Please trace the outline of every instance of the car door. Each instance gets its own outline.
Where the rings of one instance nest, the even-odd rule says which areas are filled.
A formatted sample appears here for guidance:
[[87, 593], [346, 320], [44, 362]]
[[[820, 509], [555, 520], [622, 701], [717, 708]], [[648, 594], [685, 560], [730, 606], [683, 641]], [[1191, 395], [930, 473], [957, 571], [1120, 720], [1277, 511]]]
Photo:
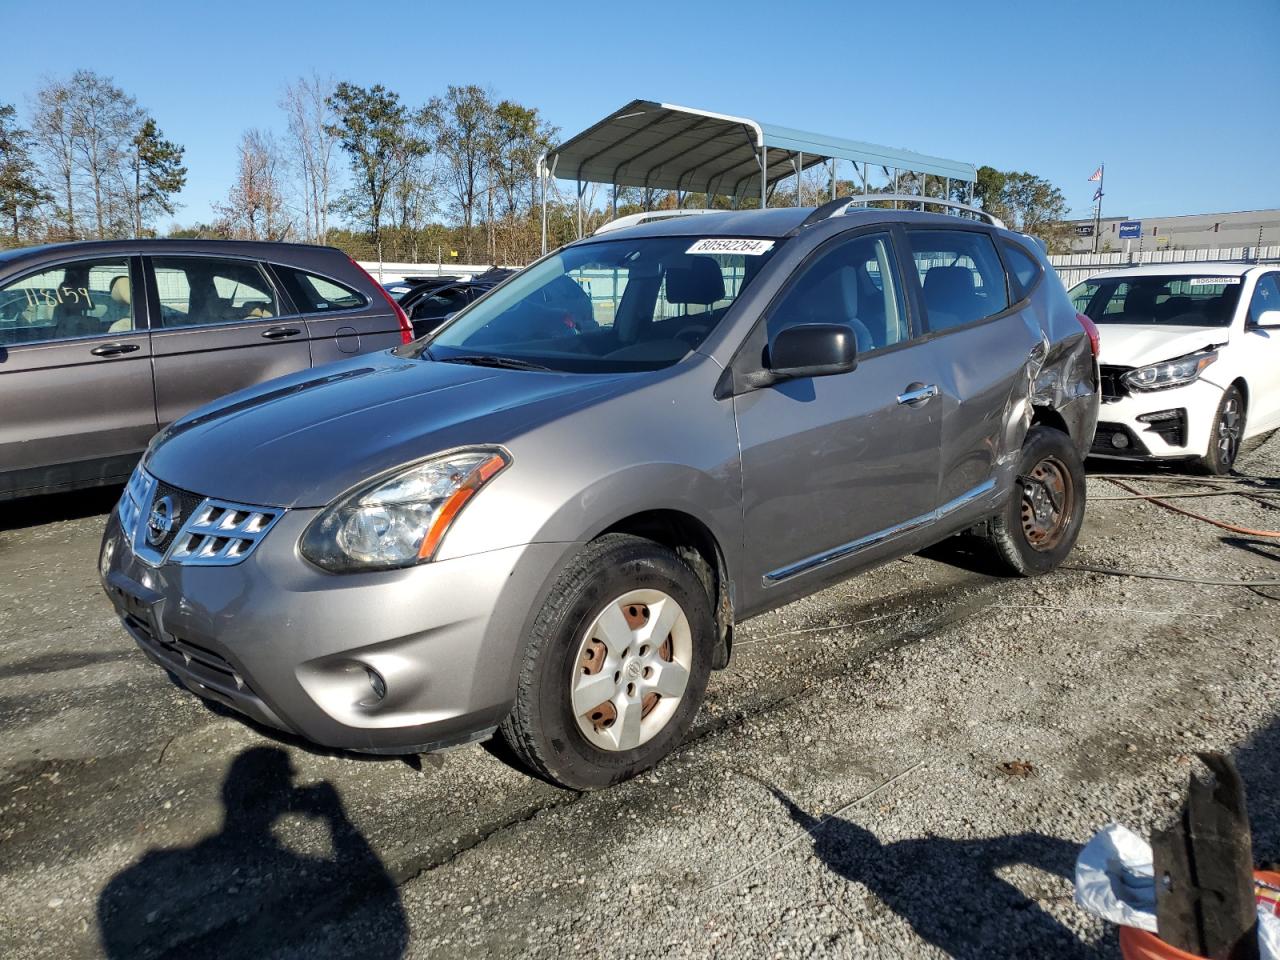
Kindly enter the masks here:
[[[1280, 426], [1280, 328], [1262, 328], [1257, 325], [1259, 316], [1265, 311], [1280, 311], [1280, 272], [1268, 272], [1258, 277], [1250, 299], [1238, 356], [1249, 388], [1249, 408], [1246, 412], [1246, 430], [1249, 435]], [[1229, 349], [1235, 350], [1234, 342]]]
[[925, 338], [934, 345], [941, 362], [938, 411], [942, 419], [940, 455], [940, 505], [958, 505], [951, 522], [961, 522], [969, 513], [982, 511], [997, 490], [997, 467], [1009, 441], [1006, 437], [1012, 399], [1026, 395], [1028, 360], [1034, 352], [1043, 360], [1045, 347], [1039, 335], [1040, 322], [1028, 313], [1034, 309], [1029, 294], [1015, 279], [1014, 294], [991, 232], [976, 225], [972, 228], [906, 230], [914, 275], [909, 280], [922, 304], [921, 314]]
[[152, 340], [157, 418], [161, 426], [220, 396], [263, 381], [310, 367], [311, 359], [306, 323], [292, 312], [260, 264], [253, 260], [193, 255], [147, 257], [152, 292]]
[[149, 342], [143, 305], [131, 292], [143, 289], [141, 260], [127, 255], [102, 255], [42, 264], [0, 283], [0, 451], [0, 495], [38, 492], [91, 482], [124, 479], [157, 428]]
[[853, 235], [844, 234], [820, 248], [771, 306], [764, 320], [770, 343], [786, 325], [821, 322], [848, 323], [855, 331], [859, 353], [857, 368], [846, 374], [784, 381], [734, 397], [741, 450], [747, 582], [742, 585], [747, 607], [772, 606], [894, 552], [905, 552], [917, 540], [937, 503], [940, 406], [935, 395], [940, 370], [933, 346], [914, 340], [892, 234], [884, 230]]

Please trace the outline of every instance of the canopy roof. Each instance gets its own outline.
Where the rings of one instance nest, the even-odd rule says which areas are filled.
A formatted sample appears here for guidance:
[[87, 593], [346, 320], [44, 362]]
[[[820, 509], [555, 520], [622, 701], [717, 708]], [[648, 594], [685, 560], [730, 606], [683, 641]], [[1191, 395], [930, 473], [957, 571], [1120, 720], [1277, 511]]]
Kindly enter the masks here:
[[974, 165], [867, 143], [828, 136], [692, 108], [643, 100], [635, 100], [548, 152], [543, 161], [545, 173], [559, 179], [712, 194], [740, 198], [762, 195], [761, 170], [763, 156], [766, 186], [830, 159], [851, 161], [860, 171], [871, 165], [970, 182], [977, 178]]

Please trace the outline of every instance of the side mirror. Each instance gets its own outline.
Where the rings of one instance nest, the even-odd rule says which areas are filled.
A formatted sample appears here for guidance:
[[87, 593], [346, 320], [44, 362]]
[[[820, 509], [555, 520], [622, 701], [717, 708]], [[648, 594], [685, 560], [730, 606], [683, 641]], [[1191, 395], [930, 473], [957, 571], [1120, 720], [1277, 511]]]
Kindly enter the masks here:
[[769, 371], [776, 380], [835, 375], [852, 371], [857, 365], [856, 337], [852, 328], [843, 324], [813, 323], [789, 326], [780, 331], [769, 345]]
[[1258, 328], [1280, 328], [1280, 309], [1269, 309], [1261, 312], [1253, 325]]

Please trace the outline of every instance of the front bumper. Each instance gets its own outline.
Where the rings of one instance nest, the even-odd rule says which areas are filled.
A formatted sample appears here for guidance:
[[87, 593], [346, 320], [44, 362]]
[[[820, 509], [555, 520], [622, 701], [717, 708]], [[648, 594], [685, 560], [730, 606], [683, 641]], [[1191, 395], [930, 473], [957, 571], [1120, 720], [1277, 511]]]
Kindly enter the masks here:
[[[382, 753], [416, 752], [473, 740], [492, 730], [510, 711], [527, 628], [551, 576], [574, 544], [529, 544], [392, 571], [335, 575], [315, 569], [298, 555], [297, 541], [317, 510], [289, 510], [245, 561], [229, 566], [150, 565], [137, 556], [121, 531], [117, 511], [110, 517], [100, 557], [101, 580], [124, 625], [142, 649], [190, 690], [257, 721], [328, 747]], [[370, 670], [386, 685], [379, 698]]]
[[[1104, 401], [1099, 412], [1099, 420], [1090, 452], [1091, 456], [1127, 459], [1146, 459], [1202, 457], [1206, 454], [1223, 388], [1202, 378], [1184, 386], [1164, 390], [1130, 393], [1117, 399]], [[1124, 443], [1113, 441], [1114, 437], [1123, 437]]]

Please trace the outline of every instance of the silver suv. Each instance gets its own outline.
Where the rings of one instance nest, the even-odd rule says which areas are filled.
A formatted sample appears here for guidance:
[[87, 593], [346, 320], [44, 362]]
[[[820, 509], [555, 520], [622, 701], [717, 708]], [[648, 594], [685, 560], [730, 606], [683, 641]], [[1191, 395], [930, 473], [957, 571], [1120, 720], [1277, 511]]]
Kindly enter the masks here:
[[735, 623], [962, 531], [982, 533], [1012, 570], [1027, 576], [1051, 571], [1074, 546], [1086, 506], [1082, 463], [1098, 414], [1096, 330], [1078, 315], [1035, 243], [990, 221], [838, 202], [820, 208], [646, 216], [558, 250], [486, 294], [431, 337], [235, 393], [172, 424], [152, 443], [110, 521], [101, 551], [101, 578], [126, 627], [146, 653], [195, 693], [325, 746], [377, 753], [414, 753], [501, 734], [535, 772], [574, 789], [604, 787], [652, 765], [681, 741], [701, 703], [710, 671], [729, 664]]

